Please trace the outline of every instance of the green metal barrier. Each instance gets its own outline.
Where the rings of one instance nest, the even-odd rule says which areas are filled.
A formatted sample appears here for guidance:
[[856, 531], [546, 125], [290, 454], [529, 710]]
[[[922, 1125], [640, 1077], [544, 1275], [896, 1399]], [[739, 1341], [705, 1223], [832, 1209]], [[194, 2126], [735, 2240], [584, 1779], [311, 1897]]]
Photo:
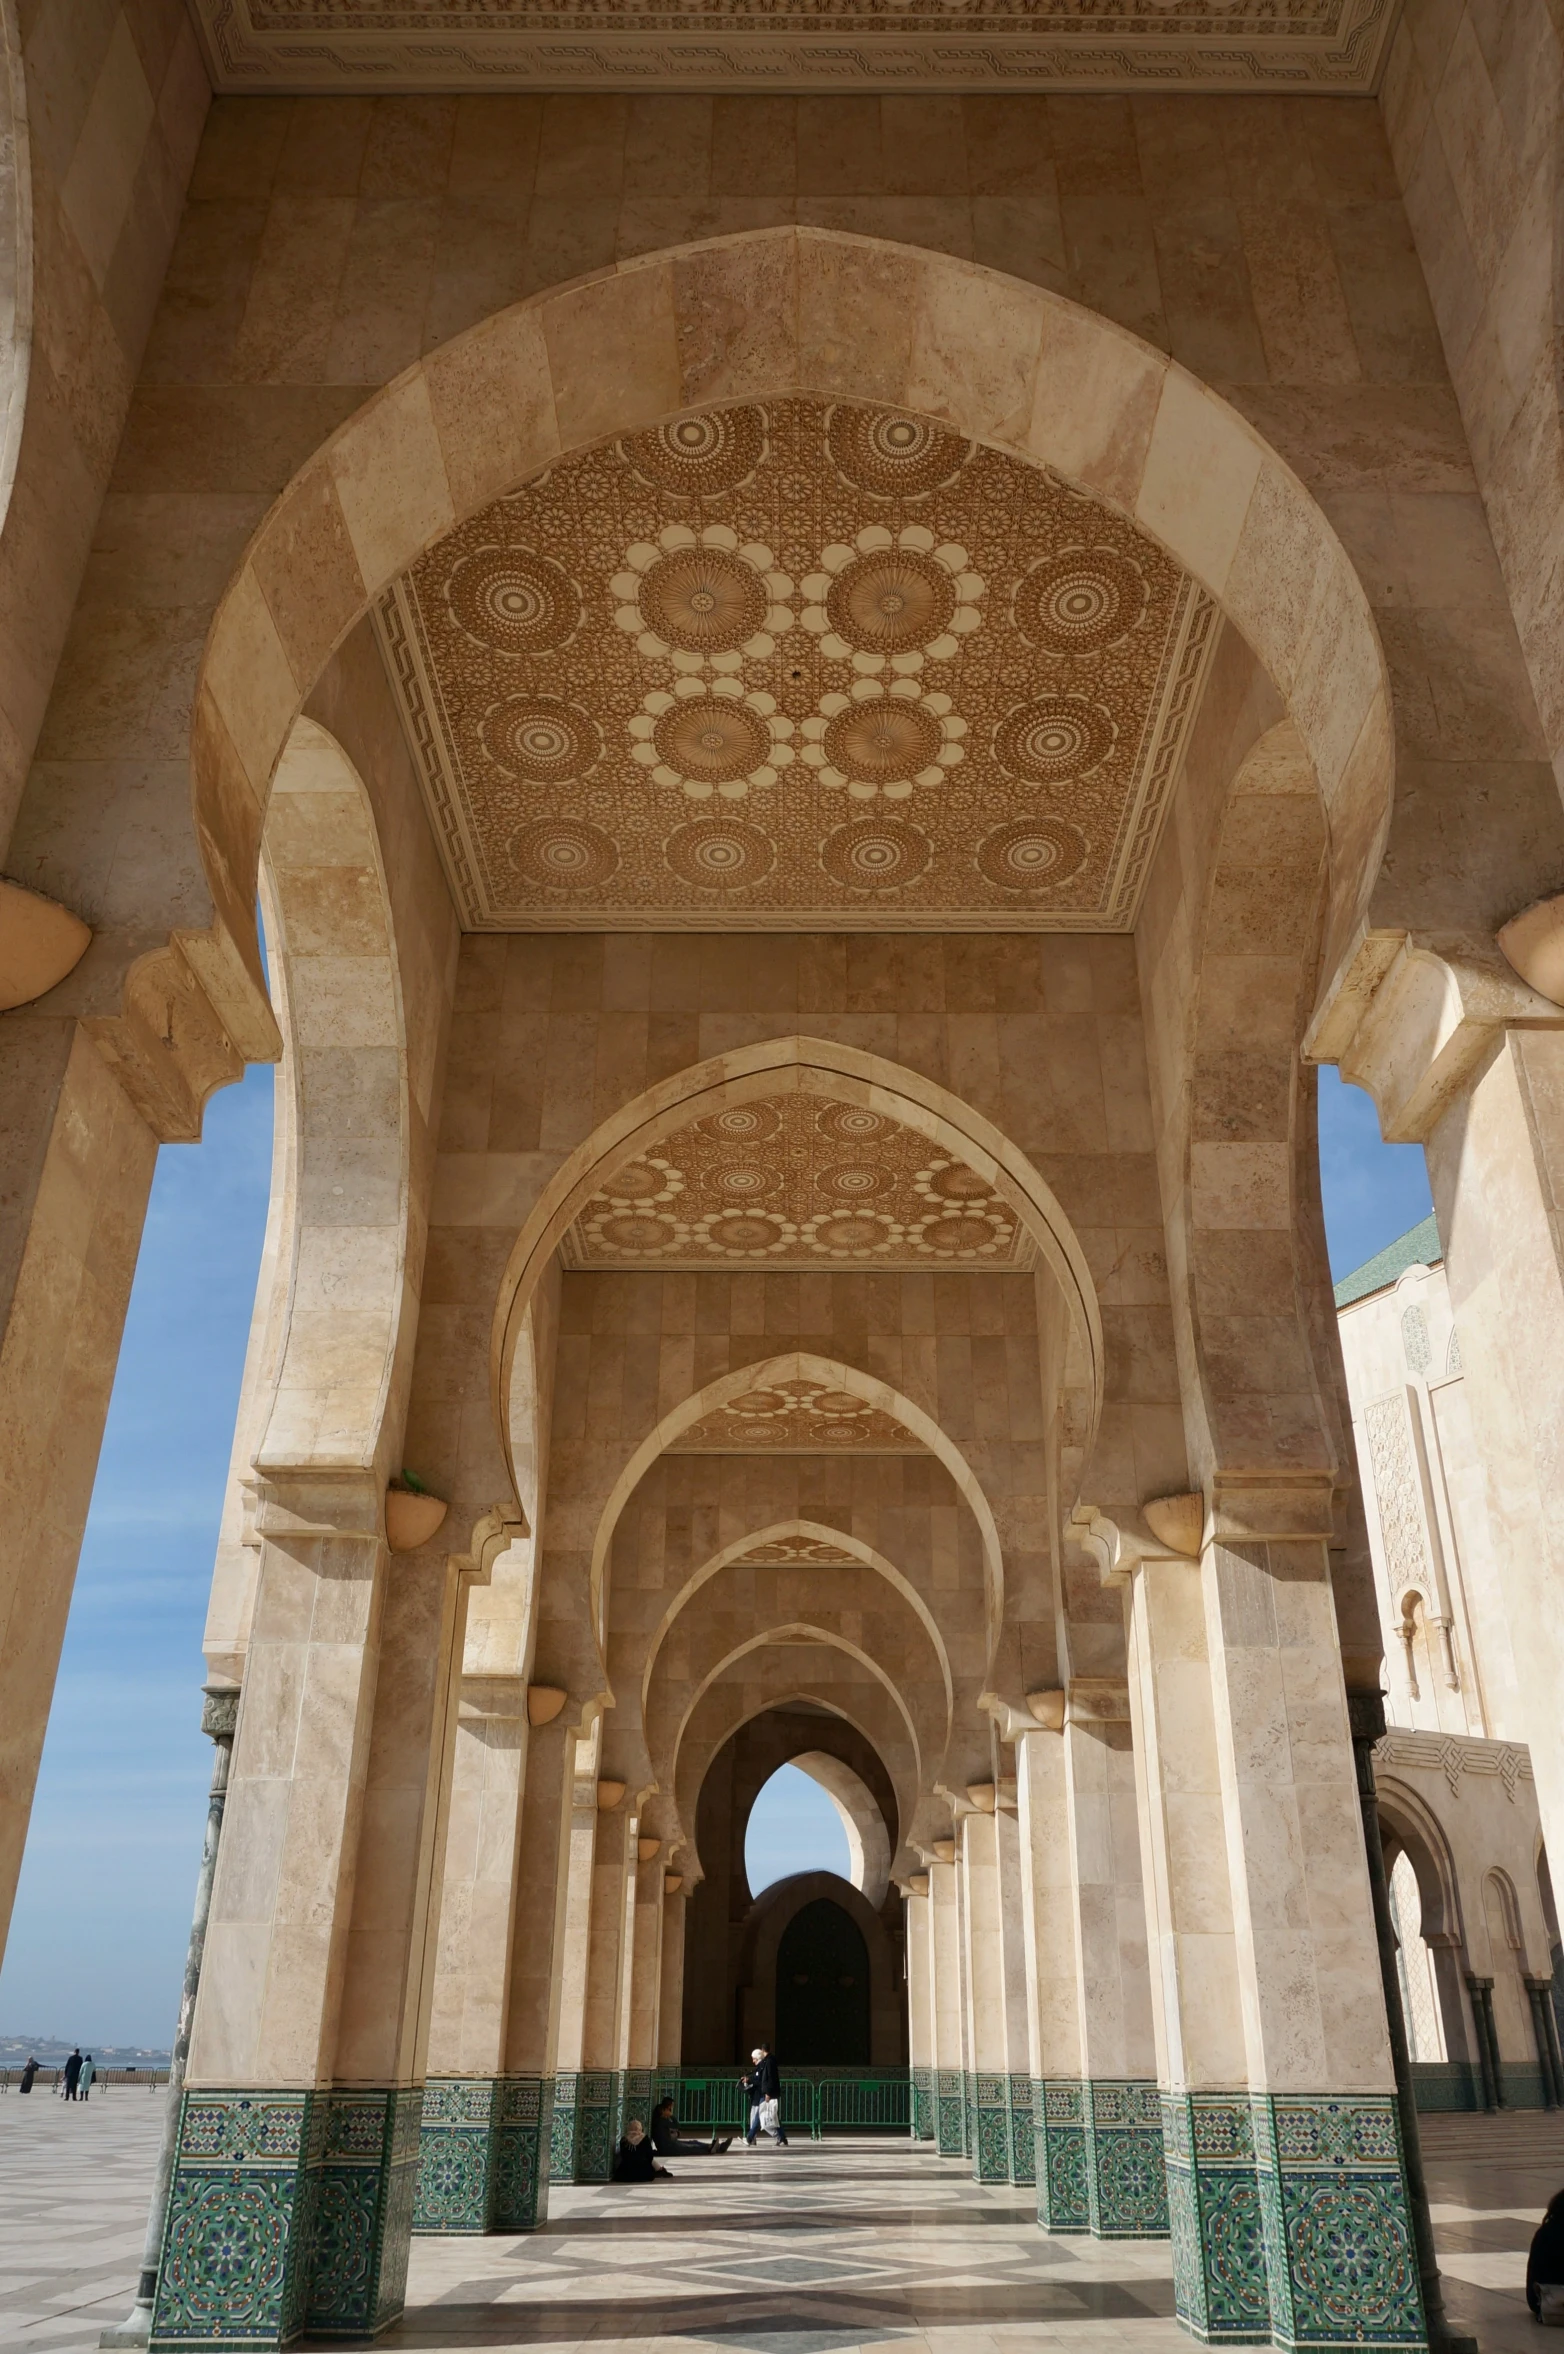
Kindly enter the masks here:
[[[884, 2068], [857, 2069], [823, 2067], [782, 2071], [781, 2098], [783, 2126], [789, 2135], [819, 2140], [827, 2132], [911, 2133], [912, 2089], [909, 2070]], [[749, 2119], [737, 2067], [730, 2070], [659, 2070], [657, 2077], [658, 2097], [672, 2093], [681, 2126], [691, 2130], [745, 2132]]]

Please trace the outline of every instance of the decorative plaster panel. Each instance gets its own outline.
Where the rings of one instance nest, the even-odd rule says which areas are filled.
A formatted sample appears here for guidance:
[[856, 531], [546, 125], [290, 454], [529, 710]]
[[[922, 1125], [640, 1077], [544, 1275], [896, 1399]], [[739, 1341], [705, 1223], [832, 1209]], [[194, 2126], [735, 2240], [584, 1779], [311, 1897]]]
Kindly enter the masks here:
[[852, 1567], [861, 1565], [858, 1558], [823, 1540], [799, 1537], [766, 1540], [738, 1557], [744, 1566]]
[[903, 1424], [857, 1395], [806, 1379], [795, 1379], [749, 1390], [683, 1431], [668, 1451], [676, 1453], [920, 1453], [924, 1450]]
[[432, 549], [377, 602], [377, 621], [461, 917], [467, 928], [950, 928], [1130, 930], [1215, 631], [1215, 608], [1168, 556], [1127, 522], [1042, 472], [924, 421], [857, 405], [796, 399], [704, 413], [573, 456], [469, 521]]
[[1032, 1264], [1033, 1240], [989, 1180], [886, 1115], [863, 1105], [799, 1092], [730, 1107], [690, 1123], [622, 1167], [582, 1210], [562, 1243], [563, 1263], [573, 1269], [758, 1265], [773, 1269], [853, 1263], [888, 1269], [956, 1265], [1012, 1271]]
[[196, 0], [193, 9], [219, 91], [586, 88], [1118, 90], [1146, 86], [1192, 90], [1324, 89], [1359, 96], [1373, 92], [1394, 13], [1392, 0], [1241, 0], [1214, 8], [1149, 0], [993, 0], [959, 13], [871, 0], [845, 7], [826, 0], [690, 0], [676, 9], [643, 0], [418, 0], [398, 6], [377, 0]]

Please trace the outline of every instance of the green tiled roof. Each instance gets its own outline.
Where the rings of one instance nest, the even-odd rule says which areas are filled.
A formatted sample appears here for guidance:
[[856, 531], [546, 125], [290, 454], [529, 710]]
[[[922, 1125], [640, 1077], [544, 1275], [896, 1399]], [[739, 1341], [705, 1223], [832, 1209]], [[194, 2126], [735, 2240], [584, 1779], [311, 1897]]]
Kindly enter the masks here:
[[1417, 1265], [1439, 1264], [1443, 1255], [1435, 1218], [1432, 1214], [1334, 1285], [1334, 1299], [1338, 1310], [1393, 1283], [1406, 1270]]

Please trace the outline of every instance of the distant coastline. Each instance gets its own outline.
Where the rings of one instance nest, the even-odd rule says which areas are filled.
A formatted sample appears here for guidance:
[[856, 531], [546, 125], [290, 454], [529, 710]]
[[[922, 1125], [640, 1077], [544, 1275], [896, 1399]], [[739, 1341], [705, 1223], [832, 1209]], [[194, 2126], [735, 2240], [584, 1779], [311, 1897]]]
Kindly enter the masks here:
[[94, 2042], [84, 2036], [74, 2043], [52, 2036], [35, 2038], [0, 2036], [0, 2068], [22, 2067], [30, 2056], [48, 2068], [62, 2063], [74, 2048], [91, 2051], [99, 2068], [148, 2068], [167, 2067], [171, 2058], [168, 2050], [139, 2047], [123, 2047]]

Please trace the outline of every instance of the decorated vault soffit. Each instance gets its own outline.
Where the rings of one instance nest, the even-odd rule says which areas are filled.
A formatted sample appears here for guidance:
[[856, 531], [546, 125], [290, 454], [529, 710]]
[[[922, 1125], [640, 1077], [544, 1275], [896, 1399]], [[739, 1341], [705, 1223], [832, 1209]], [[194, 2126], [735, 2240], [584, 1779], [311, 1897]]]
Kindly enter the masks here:
[[824, 1539], [794, 1535], [765, 1539], [736, 1557], [736, 1565], [746, 1567], [863, 1567], [859, 1557]]
[[572, 1270], [873, 1267], [889, 1271], [952, 1268], [1017, 1271], [1035, 1263], [1033, 1238], [989, 1178], [910, 1128], [868, 1105], [799, 1091], [732, 1106], [688, 1123], [619, 1167], [582, 1209], [560, 1244], [562, 1264]]
[[809, 1378], [789, 1378], [747, 1390], [685, 1429], [666, 1451], [684, 1454], [900, 1454], [925, 1452], [903, 1423], [858, 1395]]
[[459, 527], [381, 595], [375, 618], [461, 919], [467, 929], [808, 928], [1130, 930], [1214, 638], [1215, 607], [1135, 526], [1034, 468], [926, 422], [879, 409], [799, 399], [704, 413], [573, 456]]
[[1169, 0], [977, 0], [959, 11], [896, 0], [684, 0], [675, 8], [650, 0], [262, 0], [192, 0], [215, 87], [221, 92], [650, 88], [1119, 90], [1151, 85], [1164, 90], [1326, 90], [1366, 96], [1374, 91], [1394, 10], [1391, 0], [1228, 0], [1217, 6]]

